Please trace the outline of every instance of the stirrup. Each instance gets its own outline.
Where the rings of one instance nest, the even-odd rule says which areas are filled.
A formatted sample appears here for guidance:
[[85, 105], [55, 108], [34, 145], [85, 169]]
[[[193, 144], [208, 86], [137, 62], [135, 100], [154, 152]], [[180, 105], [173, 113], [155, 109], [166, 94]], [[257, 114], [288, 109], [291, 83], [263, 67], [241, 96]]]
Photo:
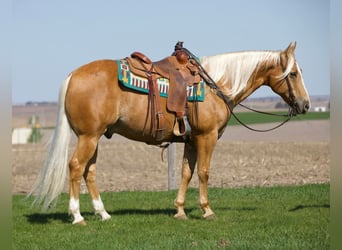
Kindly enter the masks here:
[[176, 136], [188, 136], [191, 132], [191, 127], [188, 121], [187, 116], [181, 116], [183, 117], [178, 117], [176, 118], [173, 130], [173, 134]]

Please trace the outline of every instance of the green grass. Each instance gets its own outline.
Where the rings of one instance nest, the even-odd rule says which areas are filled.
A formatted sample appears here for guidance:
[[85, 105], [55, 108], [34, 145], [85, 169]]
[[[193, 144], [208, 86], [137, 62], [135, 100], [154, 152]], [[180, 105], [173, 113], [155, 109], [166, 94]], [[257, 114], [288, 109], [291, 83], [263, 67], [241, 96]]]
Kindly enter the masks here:
[[45, 214], [40, 214], [38, 208], [30, 209], [31, 199], [27, 200], [21, 195], [13, 195], [13, 228], [13, 249], [192, 249], [219, 249], [223, 248], [238, 249], [329, 249], [330, 239], [328, 228], [330, 217], [329, 184], [317, 184], [291, 187], [281, 187], [225, 189], [213, 188], [209, 190], [211, 205], [216, 215], [215, 220], [205, 220], [201, 218], [202, 213], [197, 205], [198, 193], [197, 189], [188, 190], [186, 211], [189, 217], [188, 221], [180, 221], [173, 218], [174, 211], [173, 202], [177, 191], [153, 192], [131, 192], [103, 193], [102, 197], [108, 212], [113, 216], [110, 221], [102, 222], [94, 216], [88, 195], [81, 195], [81, 211], [87, 222], [87, 226], [71, 225], [71, 218], [67, 215], [68, 198], [67, 194], [62, 194], [55, 210]]
[[[258, 124], [276, 122], [280, 122], [286, 119], [283, 117], [279, 117], [275, 116], [265, 115], [253, 112], [238, 112], [240, 113], [236, 113], [237, 117], [242, 121], [247, 124]], [[304, 115], [298, 115], [294, 117], [291, 121], [315, 120], [325, 120], [330, 119], [330, 112], [310, 112]], [[229, 125], [240, 125], [233, 116], [232, 116], [228, 124]], [[283, 112], [277, 111], [276, 114], [287, 114], [287, 112]]]

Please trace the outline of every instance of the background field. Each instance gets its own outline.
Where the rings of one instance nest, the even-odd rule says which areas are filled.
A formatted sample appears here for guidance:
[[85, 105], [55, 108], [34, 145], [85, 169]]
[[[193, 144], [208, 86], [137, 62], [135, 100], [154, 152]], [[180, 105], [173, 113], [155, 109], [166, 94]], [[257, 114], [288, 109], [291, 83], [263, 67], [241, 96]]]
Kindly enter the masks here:
[[[325, 183], [330, 181], [329, 132], [329, 121], [303, 121], [301, 122], [292, 122], [275, 131], [267, 133], [260, 133], [252, 132], [240, 126], [228, 126], [227, 130], [216, 146], [212, 160], [209, 183], [210, 187], [225, 187], [292, 185], [299, 185], [309, 183]], [[161, 149], [157, 147], [138, 142], [131, 141], [115, 135], [111, 140], [102, 139], [99, 145], [97, 168], [97, 180], [101, 191], [124, 191], [131, 190], [160, 191], [167, 190], [168, 170], [166, 161], [161, 162]], [[46, 157], [47, 146], [43, 144], [29, 145], [12, 145], [13, 159], [12, 171], [13, 193], [28, 193]], [[176, 181], [177, 187], [180, 181], [182, 154], [183, 144], [177, 144], [177, 158]], [[76, 139], [72, 138], [70, 145], [69, 156], [75, 147]], [[198, 187], [198, 182], [196, 173], [191, 183], [191, 187]], [[86, 192], [86, 187], [83, 181], [81, 187], [82, 192]], [[272, 124], [262, 124], [258, 127], [270, 126]], [[66, 181], [65, 191], [69, 190]]]

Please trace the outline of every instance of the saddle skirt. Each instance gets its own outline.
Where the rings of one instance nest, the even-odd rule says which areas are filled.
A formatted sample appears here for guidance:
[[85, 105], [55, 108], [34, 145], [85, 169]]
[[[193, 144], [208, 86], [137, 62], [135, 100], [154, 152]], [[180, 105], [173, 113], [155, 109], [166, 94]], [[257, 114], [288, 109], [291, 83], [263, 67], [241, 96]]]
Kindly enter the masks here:
[[[119, 82], [124, 86], [130, 89], [140, 92], [148, 94], [149, 92], [149, 87], [148, 80], [146, 77], [138, 75], [133, 73], [127, 60], [128, 59], [121, 59], [116, 61], [118, 65], [118, 70]], [[190, 102], [203, 102], [205, 95], [205, 83], [202, 79], [199, 83], [194, 83], [190, 85], [190, 84], [186, 86], [186, 90], [187, 100]], [[170, 79], [161, 76], [156, 79], [160, 96], [164, 98], [168, 98], [168, 95], [170, 87]]]

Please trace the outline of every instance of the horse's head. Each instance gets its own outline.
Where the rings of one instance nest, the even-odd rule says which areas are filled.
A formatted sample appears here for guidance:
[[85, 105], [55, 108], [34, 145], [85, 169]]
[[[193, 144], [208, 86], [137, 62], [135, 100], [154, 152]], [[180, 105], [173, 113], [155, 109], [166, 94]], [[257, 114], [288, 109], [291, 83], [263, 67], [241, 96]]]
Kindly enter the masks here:
[[268, 83], [272, 90], [281, 96], [284, 100], [292, 109], [295, 114], [305, 114], [309, 110], [310, 106], [310, 102], [308, 94], [305, 87], [301, 69], [296, 61], [295, 57], [294, 52], [296, 45], [295, 41], [288, 46], [286, 50], [280, 52], [280, 58], [279, 62], [273, 69]]

